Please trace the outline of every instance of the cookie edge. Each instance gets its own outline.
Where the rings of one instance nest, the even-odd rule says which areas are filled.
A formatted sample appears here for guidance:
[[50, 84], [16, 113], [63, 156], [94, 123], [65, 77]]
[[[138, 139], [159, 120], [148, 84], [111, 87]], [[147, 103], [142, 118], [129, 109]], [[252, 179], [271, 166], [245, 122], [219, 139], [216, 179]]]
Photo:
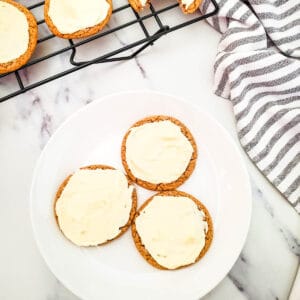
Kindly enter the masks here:
[[[131, 226], [131, 232], [134, 243], [138, 251], [147, 262], [154, 267], [161, 270], [172, 270], [170, 271], [181, 269], [192, 265], [196, 263], [206, 254], [210, 247], [213, 239], [213, 226], [212, 219], [209, 212], [205, 206], [198, 199], [191, 195], [185, 192], [181, 191], [173, 190], [175, 191], [164, 191], [156, 194], [147, 199], [139, 209], [136, 213], [135, 217]], [[135, 224], [136, 220], [140, 214], [140, 213], [152, 200], [155, 196], [181, 196], [186, 197], [190, 199], [196, 203], [198, 209], [204, 212], [205, 216], [205, 220], [208, 225], [208, 230], [205, 237], [205, 245], [196, 259], [193, 263], [177, 267], [173, 269], [169, 269], [161, 265], [153, 258], [144, 245], [143, 245]]]
[[[182, 122], [175, 118], [170, 116], [162, 115], [154, 115], [142, 119], [133, 124], [128, 130], [125, 135], [122, 141], [121, 150], [121, 158], [123, 166], [127, 174], [131, 180], [140, 186], [149, 190], [160, 191], [174, 190], [181, 185], [190, 177], [193, 172], [195, 168], [198, 155], [198, 151], [196, 143], [194, 137], [190, 131]], [[140, 126], [146, 123], [151, 123], [161, 121], [165, 121], [168, 120], [172, 122], [176, 125], [180, 127], [181, 131], [189, 141], [193, 148], [193, 153], [188, 165], [184, 172], [181, 175], [181, 176], [174, 181], [169, 183], [162, 183], [156, 184], [145, 181], [134, 176], [129, 167], [127, 163], [126, 156], [126, 142], [132, 128]]]
[[29, 41], [27, 50], [22, 55], [15, 59], [5, 63], [0, 63], [0, 74], [3, 74], [12, 72], [17, 70], [27, 63], [31, 57], [35, 49], [37, 44], [38, 34], [38, 27], [37, 22], [34, 16], [26, 7], [21, 4], [11, 0], [1, 0], [0, 2], [5, 2], [10, 4], [17, 8], [20, 11], [25, 15], [28, 23]]
[[[132, 206], [130, 212], [129, 218], [126, 224], [123, 226], [118, 235], [111, 239], [106, 241], [106, 242], [95, 245], [89, 246], [80, 246], [76, 244], [67, 237], [66, 236], [60, 227], [58, 217], [56, 213], [56, 204], [62, 193], [65, 187], [72, 176], [74, 174], [69, 174], [63, 181], [59, 187], [55, 195], [53, 206], [55, 219], [58, 226], [63, 235], [73, 244], [80, 247], [94, 247], [104, 245], [118, 238], [128, 230], [128, 229], [131, 225], [135, 217], [135, 216], [137, 209], [137, 194], [135, 186], [132, 193]], [[94, 170], [100, 169], [104, 170], [107, 169], [116, 170], [116, 169], [110, 166], [106, 165], [89, 165], [80, 168], [81, 170], [83, 169]], [[128, 184], [128, 186], [132, 185], [133, 187], [133, 182], [124, 174], [127, 178]]]
[[88, 37], [93, 35], [99, 32], [106, 26], [110, 19], [112, 14], [113, 7], [112, 0], [106, 0], [106, 1], [109, 5], [109, 9], [106, 17], [101, 23], [97, 24], [94, 26], [79, 30], [75, 32], [66, 34], [61, 33], [54, 24], [48, 13], [51, 0], [45, 0], [44, 9], [44, 18], [47, 25], [51, 32], [55, 35], [61, 38], [66, 39], [75, 39]]
[[200, 6], [202, 4], [202, 0], [195, 0], [187, 9], [183, 4], [181, 0], [178, 0], [179, 4], [179, 5], [181, 9], [184, 14], [191, 14], [195, 12]]
[[150, 4], [150, 0], [147, 0], [146, 4], [143, 6], [140, 1], [141, 0], [128, 0], [128, 1], [130, 5], [134, 10], [136, 13], [140, 13], [142, 11], [146, 8], [148, 8]]

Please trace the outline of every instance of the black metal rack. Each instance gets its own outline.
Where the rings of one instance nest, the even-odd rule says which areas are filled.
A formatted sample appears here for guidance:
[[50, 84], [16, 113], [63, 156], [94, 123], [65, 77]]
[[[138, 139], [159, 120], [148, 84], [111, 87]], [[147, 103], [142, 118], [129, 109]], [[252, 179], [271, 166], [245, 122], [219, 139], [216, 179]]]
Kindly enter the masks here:
[[[216, 14], [218, 10], [218, 6], [215, 0], [210, 0], [214, 7], [213, 10], [203, 15], [196, 13], [181, 22], [180, 21], [173, 25], [165, 24], [168, 22], [162, 20], [162, 15], [167, 12], [178, 9], [178, 3], [163, 5], [164, 0], [160, 0], [160, 7], [155, 8], [158, 5], [151, 3], [150, 8], [141, 14], [136, 13], [128, 4], [118, 7], [113, 10], [113, 17], [120, 13], [128, 10], [133, 17], [132, 19], [113, 27], [107, 26], [106, 29], [97, 34], [84, 39], [76, 40], [65, 40], [69, 43], [62, 48], [37, 57], [33, 57], [25, 66], [14, 72], [4, 74], [0, 74], [0, 92], [2, 88], [0, 96], [0, 103], [10, 98], [54, 80], [93, 64], [127, 60], [133, 58], [148, 47], [161, 37], [166, 34], [177, 30], [212, 16]], [[82, 46], [117, 32], [133, 25], [139, 25], [143, 33], [143, 37], [127, 44], [123, 44], [116, 49], [105, 51], [101, 55], [91, 59], [85, 60], [76, 59], [77, 49]], [[47, 77], [42, 79], [36, 79], [32, 82], [26, 82], [26, 70], [33, 66], [57, 56], [63, 55], [69, 51], [68, 59], [70, 67]], [[38, 39], [38, 46], [50, 40], [59, 39], [48, 31], [46, 35]], [[151, 34], [146, 23], [150, 19], [156, 24], [158, 30]], [[42, 1], [28, 7], [35, 15], [34, 10], [43, 7], [45, 1]], [[16, 90], [10, 90], [2, 89], [8, 82], [10, 84], [13, 80], [16, 84]], [[45, 23], [44, 19], [38, 20], [39, 32], [41, 27]]]

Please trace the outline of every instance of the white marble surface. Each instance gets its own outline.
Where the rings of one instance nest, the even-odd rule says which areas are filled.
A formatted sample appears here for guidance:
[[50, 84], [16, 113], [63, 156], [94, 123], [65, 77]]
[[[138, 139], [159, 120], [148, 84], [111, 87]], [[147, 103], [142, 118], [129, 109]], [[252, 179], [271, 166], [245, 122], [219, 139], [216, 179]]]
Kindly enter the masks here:
[[[127, 90], [148, 89], [166, 92], [186, 98], [214, 116], [226, 129], [238, 143], [235, 130], [235, 125], [230, 102], [212, 94], [213, 72], [213, 63], [220, 36], [206, 24], [202, 22], [167, 36], [158, 41], [156, 45], [135, 59], [130, 61], [92, 66], [0, 104], [0, 199], [1, 203], [0, 216], [0, 234], [1, 238], [0, 263], [0, 300], [22, 299], [41, 300], [74, 300], [78, 298], [63, 287], [49, 271], [38, 251], [33, 236], [29, 213], [29, 192], [32, 174], [37, 159], [42, 149], [57, 127], [71, 114], [91, 101], [109, 93]], [[287, 299], [299, 264], [300, 246], [300, 218], [293, 209], [270, 185], [244, 154], [245, 161], [250, 174], [253, 194], [253, 214], [249, 234], [244, 248], [238, 260], [226, 278], [211, 292], [203, 299], [210, 300], [231, 299], [235, 300], [248, 299], [262, 300], [277, 299]], [[28, 81], [38, 71], [25, 74]], [[38, 72], [48, 73], [48, 69], [44, 68]], [[6, 87], [0, 84], [0, 91]]]

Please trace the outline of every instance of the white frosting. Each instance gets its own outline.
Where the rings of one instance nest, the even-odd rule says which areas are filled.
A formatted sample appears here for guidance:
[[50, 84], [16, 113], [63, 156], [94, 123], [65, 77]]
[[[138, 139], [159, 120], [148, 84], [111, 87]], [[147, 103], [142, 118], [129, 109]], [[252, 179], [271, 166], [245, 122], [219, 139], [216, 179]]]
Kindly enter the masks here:
[[8, 3], [0, 1], [0, 63], [5, 63], [17, 59], [27, 51], [29, 44], [29, 27], [26, 15], [14, 6]]
[[158, 264], [169, 269], [174, 269], [189, 264], [194, 263], [196, 259], [205, 245], [205, 238], [208, 227], [207, 223], [204, 219], [204, 213], [198, 209], [197, 204], [187, 197], [177, 196], [155, 196], [140, 213], [135, 222], [137, 231], [141, 239], [142, 243], [154, 259]]
[[169, 183], [175, 181], [183, 174], [187, 167], [194, 151], [192, 146], [188, 139], [181, 131], [180, 127], [168, 120], [150, 123], [146, 123], [140, 126], [131, 129], [126, 142], [126, 159], [128, 166], [135, 177], [155, 184], [160, 183]]
[[147, 2], [147, 0], [140, 0], [140, 2], [143, 7], [146, 6]]
[[189, 7], [195, 0], [181, 0], [182, 5], [186, 8], [184, 9], [188, 9]]
[[115, 170], [91, 170], [83, 169], [75, 172], [71, 177], [58, 200], [55, 207], [59, 225], [65, 236], [78, 246], [91, 246], [103, 243], [117, 236], [120, 232], [120, 228], [128, 222], [132, 205], [132, 197], [133, 187], [128, 185], [127, 177], [121, 171]]
[[92, 27], [102, 22], [107, 16], [110, 6], [110, 4], [105, 0], [50, 0], [49, 10], [48, 14], [56, 28], [63, 34], [70, 34], [75, 32], [87, 28]]

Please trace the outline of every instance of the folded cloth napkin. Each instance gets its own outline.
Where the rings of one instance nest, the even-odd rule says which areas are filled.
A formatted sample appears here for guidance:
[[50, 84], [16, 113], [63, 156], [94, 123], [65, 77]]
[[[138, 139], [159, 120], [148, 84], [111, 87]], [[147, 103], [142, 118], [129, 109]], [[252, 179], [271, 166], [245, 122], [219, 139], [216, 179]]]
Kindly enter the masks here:
[[[206, 20], [222, 34], [214, 67], [215, 78], [214, 90], [217, 95], [231, 100], [235, 117], [238, 134], [241, 144], [246, 152], [259, 169], [268, 179], [284, 196], [300, 214], [300, 0], [217, 0], [219, 7], [219, 11], [217, 15]], [[214, 8], [210, 0], [204, 0], [201, 7], [203, 14], [210, 11]]]

